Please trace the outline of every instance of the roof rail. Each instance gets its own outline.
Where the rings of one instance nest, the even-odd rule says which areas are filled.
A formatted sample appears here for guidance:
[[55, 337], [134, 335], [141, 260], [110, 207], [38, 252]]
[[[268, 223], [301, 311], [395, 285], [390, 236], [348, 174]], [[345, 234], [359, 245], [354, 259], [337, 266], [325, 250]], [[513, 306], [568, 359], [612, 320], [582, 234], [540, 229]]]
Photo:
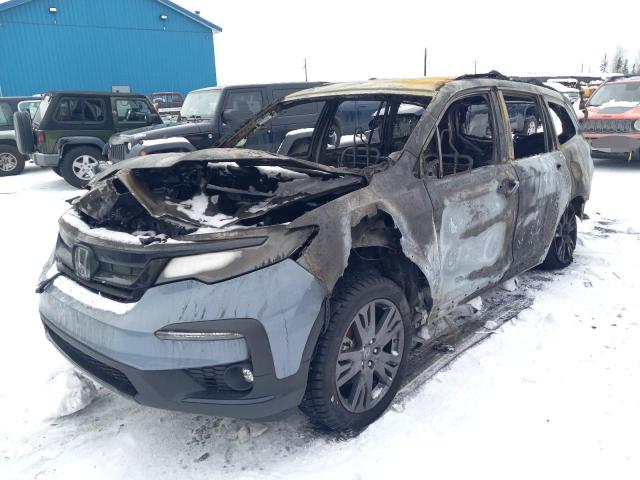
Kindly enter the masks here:
[[510, 80], [510, 78], [506, 76], [495, 70], [492, 70], [486, 73], [474, 74], [465, 74], [454, 79], [456, 80], [475, 79], [486, 78], [502, 80]]

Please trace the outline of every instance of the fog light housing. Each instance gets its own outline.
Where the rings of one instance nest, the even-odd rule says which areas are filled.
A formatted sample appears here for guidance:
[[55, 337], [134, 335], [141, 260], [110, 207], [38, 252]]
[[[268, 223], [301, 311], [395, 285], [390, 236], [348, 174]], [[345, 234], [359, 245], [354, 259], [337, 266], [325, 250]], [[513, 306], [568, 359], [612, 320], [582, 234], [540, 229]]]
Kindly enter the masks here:
[[239, 391], [247, 391], [251, 389], [253, 384], [254, 378], [253, 372], [246, 364], [242, 365], [238, 365], [236, 364], [226, 369], [224, 373], [224, 381], [232, 390]]
[[253, 383], [254, 381], [254, 377], [253, 373], [250, 369], [246, 368], [243, 368], [241, 373], [244, 379], [247, 383]]

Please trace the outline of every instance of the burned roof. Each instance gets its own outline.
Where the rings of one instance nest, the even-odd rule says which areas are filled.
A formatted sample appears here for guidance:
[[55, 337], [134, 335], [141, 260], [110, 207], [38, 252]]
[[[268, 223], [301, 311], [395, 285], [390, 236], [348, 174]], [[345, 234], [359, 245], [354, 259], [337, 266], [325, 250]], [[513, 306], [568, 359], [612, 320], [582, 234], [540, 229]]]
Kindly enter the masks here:
[[559, 99], [563, 99], [562, 95], [550, 88], [529, 82], [518, 81], [498, 74], [489, 73], [480, 75], [472, 75], [460, 77], [428, 77], [409, 79], [371, 79], [366, 81], [329, 84], [292, 93], [283, 98], [284, 102], [296, 101], [338, 96], [363, 95], [403, 95], [415, 97], [433, 97], [444, 85], [451, 86], [455, 89], [465, 89], [475, 87], [497, 87], [527, 91], [534, 93], [543, 94]]
[[325, 97], [339, 95], [393, 94], [399, 94], [417, 96], [425, 96], [429, 97], [434, 96], [438, 89], [454, 78], [449, 77], [423, 77], [425, 78], [407, 79], [373, 79], [365, 81], [339, 83], [322, 86], [293, 93], [285, 97], [284, 101], [291, 101], [317, 97]]

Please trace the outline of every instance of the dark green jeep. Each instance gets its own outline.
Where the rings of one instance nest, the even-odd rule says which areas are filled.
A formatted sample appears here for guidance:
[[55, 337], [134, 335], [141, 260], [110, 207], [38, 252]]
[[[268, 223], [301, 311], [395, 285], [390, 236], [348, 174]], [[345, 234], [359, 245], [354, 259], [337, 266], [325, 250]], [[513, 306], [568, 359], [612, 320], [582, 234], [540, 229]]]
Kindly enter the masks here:
[[105, 144], [114, 133], [161, 123], [161, 119], [147, 97], [141, 95], [104, 92], [83, 92], [55, 91], [46, 94], [33, 118], [26, 112], [15, 112], [14, 119], [17, 146], [21, 153], [28, 154], [37, 165], [51, 167], [70, 184], [79, 188], [85, 186], [94, 176], [102, 156], [102, 150]]

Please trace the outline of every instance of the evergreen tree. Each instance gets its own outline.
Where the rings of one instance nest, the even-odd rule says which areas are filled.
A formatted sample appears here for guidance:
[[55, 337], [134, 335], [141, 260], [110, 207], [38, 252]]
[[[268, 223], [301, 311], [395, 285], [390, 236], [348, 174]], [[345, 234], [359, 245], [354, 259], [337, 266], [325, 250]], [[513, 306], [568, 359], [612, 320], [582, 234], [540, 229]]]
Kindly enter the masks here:
[[623, 62], [622, 69], [622, 73], [626, 75], [630, 73], [629, 72], [628, 59], [625, 58]]
[[601, 61], [600, 66], [600, 71], [603, 73], [607, 72], [609, 67], [609, 63], [608, 58], [606, 53], [605, 53]]

